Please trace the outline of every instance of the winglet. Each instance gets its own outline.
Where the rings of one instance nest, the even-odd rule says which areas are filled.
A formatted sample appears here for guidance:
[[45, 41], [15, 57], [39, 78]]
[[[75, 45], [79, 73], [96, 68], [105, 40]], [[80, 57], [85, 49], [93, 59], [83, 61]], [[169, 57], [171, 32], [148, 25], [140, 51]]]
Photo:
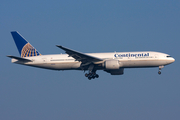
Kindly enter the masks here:
[[20, 57], [28, 57], [37, 56], [41, 55], [30, 43], [25, 40], [25, 38], [16, 31], [12, 31], [11, 33], [17, 47], [20, 55], [22, 56]]
[[57, 47], [62, 48], [64, 48], [60, 45], [56, 45]]

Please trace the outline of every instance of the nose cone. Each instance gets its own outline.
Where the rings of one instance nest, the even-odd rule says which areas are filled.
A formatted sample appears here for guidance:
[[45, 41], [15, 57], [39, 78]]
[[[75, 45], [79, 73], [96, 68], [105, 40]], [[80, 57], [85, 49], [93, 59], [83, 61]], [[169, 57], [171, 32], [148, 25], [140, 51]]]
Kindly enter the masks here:
[[171, 58], [168, 60], [168, 64], [170, 64], [174, 62], [176, 60], [173, 58]]
[[174, 57], [173, 59], [172, 57], [172, 64], [175, 60]]

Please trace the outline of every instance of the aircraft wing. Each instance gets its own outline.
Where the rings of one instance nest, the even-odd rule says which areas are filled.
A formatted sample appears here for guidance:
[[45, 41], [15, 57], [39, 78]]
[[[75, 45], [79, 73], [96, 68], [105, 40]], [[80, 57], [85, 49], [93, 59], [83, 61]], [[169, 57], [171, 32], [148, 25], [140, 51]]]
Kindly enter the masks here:
[[72, 50], [68, 48], [58, 45], [55, 45], [58, 47], [64, 50], [69, 56], [69, 57], [73, 57], [76, 61], [80, 61], [84, 64], [88, 64], [98, 62], [100, 62], [104, 60], [102, 59], [88, 55], [74, 50]]
[[31, 60], [19, 57], [8, 55], [7, 57], [13, 58], [20, 61], [27, 62], [31, 62]]

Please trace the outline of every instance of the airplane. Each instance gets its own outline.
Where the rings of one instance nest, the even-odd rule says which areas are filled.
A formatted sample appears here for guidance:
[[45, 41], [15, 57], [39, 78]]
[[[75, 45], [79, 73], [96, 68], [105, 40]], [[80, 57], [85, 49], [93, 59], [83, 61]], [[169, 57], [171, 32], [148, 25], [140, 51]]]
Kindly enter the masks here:
[[10, 55], [6, 56], [12, 58], [11, 61], [13, 63], [25, 65], [30, 66], [47, 69], [56, 70], [77, 70], [88, 71], [85, 75], [89, 80], [94, 79], [99, 77], [99, 75], [95, 72], [98, 70], [103, 70], [108, 73], [112, 75], [123, 75], [124, 73], [124, 68], [144, 68], [155, 67], [159, 67], [158, 75], [159, 74], [161, 74], [161, 69], [166, 65], [173, 63], [175, 60], [174, 58], [167, 54], [159, 52], [148, 51], [134, 52], [120, 52], [98, 53], [84, 53], [76, 51], [60, 45], [55, 45], [59, 48], [65, 51], [66, 54], [61, 54], [43, 55], [34, 48], [21, 34], [16, 31], [12, 31], [11, 33], [18, 50], [21, 57], [14, 56]]

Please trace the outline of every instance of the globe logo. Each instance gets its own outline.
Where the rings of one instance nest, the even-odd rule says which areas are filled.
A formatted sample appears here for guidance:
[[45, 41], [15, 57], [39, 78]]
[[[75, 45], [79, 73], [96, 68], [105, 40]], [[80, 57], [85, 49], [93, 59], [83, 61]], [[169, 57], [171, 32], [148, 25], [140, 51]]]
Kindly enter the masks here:
[[29, 43], [28, 43], [25, 45], [24, 46], [22, 49], [21, 53], [21, 57], [29, 57], [42, 55]]

